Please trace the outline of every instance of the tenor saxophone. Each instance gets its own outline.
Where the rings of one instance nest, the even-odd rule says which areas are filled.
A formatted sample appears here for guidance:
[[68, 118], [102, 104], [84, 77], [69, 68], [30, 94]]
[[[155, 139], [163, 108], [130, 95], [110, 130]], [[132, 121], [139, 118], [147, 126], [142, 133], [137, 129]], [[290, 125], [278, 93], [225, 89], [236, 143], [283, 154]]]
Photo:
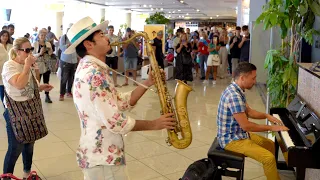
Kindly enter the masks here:
[[169, 113], [173, 113], [176, 120], [176, 125], [174, 130], [167, 130], [168, 136], [166, 142], [169, 146], [173, 145], [172, 146], [178, 149], [183, 149], [187, 147], [191, 144], [192, 140], [192, 133], [187, 110], [187, 99], [188, 95], [192, 90], [192, 88], [183, 82], [179, 80], [177, 80], [174, 99], [170, 94], [167, 87], [166, 83], [166, 79], [164, 75], [161, 71], [155, 57], [155, 53], [151, 45], [151, 43], [146, 32], [141, 32], [133, 34], [133, 36], [125, 41], [120, 42], [116, 42], [109, 44], [112, 46], [118, 46], [121, 44], [128, 44], [136, 38], [140, 36], [144, 38], [147, 54], [149, 58], [151, 67], [151, 72], [153, 76], [154, 80], [154, 84], [157, 90], [157, 93], [160, 101], [161, 109], [160, 115]]

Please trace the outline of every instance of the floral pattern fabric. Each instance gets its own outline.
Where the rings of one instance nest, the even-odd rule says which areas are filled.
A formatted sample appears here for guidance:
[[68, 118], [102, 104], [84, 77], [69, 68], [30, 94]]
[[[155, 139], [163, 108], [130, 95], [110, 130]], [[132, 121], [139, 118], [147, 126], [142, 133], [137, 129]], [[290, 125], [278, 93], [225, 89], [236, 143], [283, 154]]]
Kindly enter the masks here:
[[100, 60], [92, 56], [87, 55], [79, 63], [75, 76], [73, 92], [75, 105], [80, 121], [81, 133], [79, 145], [77, 152], [77, 161], [80, 168], [90, 168], [99, 165], [124, 165], [125, 163], [124, 144], [122, 136], [123, 135], [131, 131], [135, 124], [135, 120], [130, 117], [125, 115], [124, 111], [134, 108], [129, 104], [132, 92], [122, 93], [118, 92], [114, 86], [113, 82], [108, 73], [108, 66]]

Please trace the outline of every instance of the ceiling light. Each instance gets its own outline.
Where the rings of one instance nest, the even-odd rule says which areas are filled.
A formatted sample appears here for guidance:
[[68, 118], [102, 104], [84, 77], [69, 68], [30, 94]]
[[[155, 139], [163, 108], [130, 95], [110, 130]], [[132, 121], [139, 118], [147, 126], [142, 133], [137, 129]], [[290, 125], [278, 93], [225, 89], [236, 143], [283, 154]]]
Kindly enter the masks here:
[[180, 12], [182, 10], [177, 10]]
[[148, 6], [144, 4], [143, 7], [147, 7]]
[[219, 17], [219, 15], [216, 15], [216, 17]]
[[189, 15], [189, 13], [188, 13], [185, 15]]
[[197, 13], [198, 12], [201, 10], [197, 9]]
[[163, 11], [163, 8], [159, 9], [162, 11]]
[[172, 15], [169, 15], [169, 19], [171, 16]]
[[171, 13], [175, 13], [175, 11], [174, 11]]
[[168, 13], [171, 14], [170, 10]]
[[179, 1], [182, 3], [184, 3], [184, 1], [182, 0]]
[[180, 14], [179, 17], [180, 18], [181, 18]]
[[213, 19], [211, 16], [210, 19]]
[[149, 5], [149, 7], [152, 7], [152, 5]]
[[182, 17], [184, 17], [183, 15]]
[[152, 11], [155, 9], [151, 8], [151, 12]]

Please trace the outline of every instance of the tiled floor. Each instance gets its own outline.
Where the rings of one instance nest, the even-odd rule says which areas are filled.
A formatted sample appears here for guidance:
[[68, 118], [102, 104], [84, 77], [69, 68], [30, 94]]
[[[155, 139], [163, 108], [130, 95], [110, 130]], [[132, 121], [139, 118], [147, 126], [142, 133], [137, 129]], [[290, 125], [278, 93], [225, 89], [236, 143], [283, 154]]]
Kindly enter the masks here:
[[[126, 148], [128, 173], [131, 180], [176, 180], [180, 178], [186, 169], [192, 162], [205, 157], [209, 147], [216, 135], [216, 116], [217, 106], [221, 93], [230, 82], [230, 78], [223, 80], [218, 80], [216, 85], [210, 85], [204, 86], [201, 81], [197, 80], [192, 83], [194, 90], [188, 97], [188, 111], [194, 137], [192, 143], [187, 149], [179, 150], [169, 147], [164, 143], [167, 136], [166, 130], [159, 131], [139, 132], [131, 132], [124, 137]], [[83, 176], [81, 170], [77, 167], [75, 151], [78, 145], [78, 141], [80, 133], [80, 123], [74, 107], [72, 99], [66, 98], [64, 102], [59, 102], [58, 97], [59, 85], [56, 76], [52, 74], [51, 81], [55, 88], [51, 94], [53, 100], [53, 104], [49, 104], [43, 103], [43, 107], [49, 132], [48, 136], [36, 142], [34, 156], [33, 169], [37, 171], [44, 180], [82, 180]], [[159, 117], [159, 103], [157, 99], [157, 95], [150, 91], [146, 93], [135, 108], [127, 114], [138, 119], [147, 119], [151, 120]], [[262, 165], [251, 159], [247, 159], [245, 163], [245, 171], [244, 175], [245, 179], [265, 180]], [[264, 111], [266, 110], [259, 95], [255, 88], [246, 92], [248, 103], [257, 110]], [[2, 170], [4, 156], [6, 152], [7, 143], [4, 119], [1, 116], [0, 127], [0, 169]], [[15, 173], [18, 177], [22, 175], [22, 161], [20, 156], [15, 169]], [[287, 180], [293, 179], [293, 174], [290, 172], [281, 172], [282, 179]], [[175, 80], [171, 80], [167, 83], [172, 96], [175, 85]], [[128, 91], [135, 87], [131, 86], [119, 88], [120, 91]], [[120, 78], [120, 84], [124, 80]], [[228, 180], [231, 178], [223, 178]]]

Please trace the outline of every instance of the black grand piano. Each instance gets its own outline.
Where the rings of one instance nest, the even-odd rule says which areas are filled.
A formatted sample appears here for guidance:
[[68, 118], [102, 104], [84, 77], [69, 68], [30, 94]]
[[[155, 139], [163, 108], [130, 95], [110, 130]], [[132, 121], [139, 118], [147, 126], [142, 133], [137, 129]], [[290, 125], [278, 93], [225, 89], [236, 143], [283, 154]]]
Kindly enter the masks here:
[[[287, 108], [271, 108], [270, 114], [283, 121], [281, 122], [290, 129], [289, 131], [277, 132], [275, 133], [276, 137], [275, 145], [276, 147], [276, 152], [277, 168], [281, 170], [295, 170], [296, 180], [304, 180], [305, 176], [305, 172], [306, 168], [320, 169], [320, 120], [318, 116], [309, 108], [306, 102], [302, 101], [300, 97], [297, 95]], [[280, 162], [278, 159], [279, 146], [284, 156], [285, 162]]]

